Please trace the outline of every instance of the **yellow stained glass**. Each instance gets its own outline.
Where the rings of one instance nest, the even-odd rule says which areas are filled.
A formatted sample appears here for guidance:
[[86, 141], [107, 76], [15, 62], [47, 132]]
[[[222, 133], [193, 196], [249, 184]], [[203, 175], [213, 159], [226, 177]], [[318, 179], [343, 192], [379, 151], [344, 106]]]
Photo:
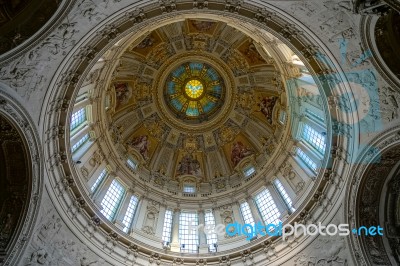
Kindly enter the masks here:
[[197, 99], [201, 96], [202, 96], [204, 90], [203, 85], [200, 81], [196, 79], [191, 79], [193, 80], [188, 81], [185, 86], [185, 92], [187, 96], [193, 99]]

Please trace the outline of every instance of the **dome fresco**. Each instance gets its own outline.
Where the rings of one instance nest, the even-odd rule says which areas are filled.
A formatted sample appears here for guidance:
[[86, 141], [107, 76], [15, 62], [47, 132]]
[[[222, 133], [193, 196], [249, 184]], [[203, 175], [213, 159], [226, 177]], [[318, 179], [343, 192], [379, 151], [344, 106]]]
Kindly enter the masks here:
[[[302, 202], [317, 177], [325, 155], [330, 146], [326, 145], [317, 153], [312, 150], [315, 142], [326, 144], [326, 136], [319, 133], [327, 121], [310, 121], [316, 117], [320, 117], [325, 106], [313, 98], [308, 98], [309, 103], [295, 100], [297, 90], [286, 86], [303, 82], [300, 78], [308, 71], [290, 63], [279, 65], [281, 61], [289, 62], [294, 54], [288, 47], [282, 44], [272, 52], [245, 33], [236, 29], [222, 21], [212, 20], [187, 19], [162, 26], [131, 39], [127, 38], [114, 59], [112, 49], [103, 59], [118, 62], [111, 72], [92, 71], [91, 75], [99, 77], [110, 75], [104, 90], [86, 92], [83, 88], [80, 94], [95, 93], [94, 98], [101, 99], [84, 108], [82, 103], [76, 103], [73, 119], [77, 124], [82, 120], [94, 119], [93, 127], [78, 126], [78, 130], [71, 131], [72, 157], [77, 158], [92, 145], [95, 133], [102, 136], [101, 149], [88, 163], [84, 163], [85, 179], [90, 190], [91, 197], [100, 208], [101, 218], [110, 221], [123, 218], [123, 231], [128, 238], [136, 236], [156, 249], [161, 240], [173, 252], [206, 254], [215, 248], [216, 239], [202, 243], [195, 235], [191, 243], [177, 228], [183, 225], [180, 221], [174, 221], [180, 226], [172, 226], [172, 219], [178, 219], [182, 216], [200, 218], [201, 210], [207, 210], [207, 215], [225, 225], [243, 218], [237, 215], [243, 212], [251, 212], [255, 221], [286, 221]], [[302, 123], [312, 123], [311, 128], [299, 124], [299, 116], [292, 116], [291, 110], [301, 110], [314, 116], [305, 116]], [[135, 213], [135, 208], [149, 197], [162, 199], [162, 206], [154, 201]], [[230, 241], [247, 244], [241, 240], [229, 239], [220, 242], [222, 248], [228, 251], [231, 247]], [[308, 74], [306, 87], [318, 91], [317, 86]], [[97, 158], [105, 156], [108, 164], [96, 165]], [[251, 203], [250, 196], [254, 199], [253, 207], [241, 204], [245, 200]], [[166, 226], [168, 233], [160, 235], [161, 227]], [[134, 222], [138, 215], [144, 218], [138, 223]], [[302, 140], [295, 140], [294, 135], [301, 136]], [[160, 221], [167, 221], [165, 226]]]
[[[246, 35], [238, 31], [233, 39], [233, 28], [220, 22], [186, 20], [156, 29], [148, 34], [145, 38], [129, 47], [121, 56], [121, 63], [110, 86], [110, 107], [105, 114], [111, 125], [110, 135], [115, 143], [140, 166], [139, 172], [142, 177], [154, 173], [162, 173], [163, 182], [158, 176], [150, 183], [163, 188], [170, 185], [172, 191], [179, 191], [188, 178], [194, 180], [196, 188], [204, 185], [205, 192], [209, 194], [208, 182], [216, 182], [217, 178], [240, 177], [246, 169], [254, 168], [256, 162], [262, 166], [270, 160], [269, 156], [265, 156], [267, 146], [270, 157], [275, 151], [275, 140], [281, 137], [285, 123], [279, 122], [278, 116], [286, 101], [286, 94], [284, 88], [271, 82], [275, 77], [277, 69], [273, 59], [261, 49]], [[204, 25], [222, 30], [220, 34], [226, 37], [217, 47], [225, 49], [218, 51], [200, 50], [215, 34], [202, 29]], [[223, 179], [212, 185], [218, 188], [218, 192], [228, 190], [229, 182]], [[229, 50], [224, 48], [228, 40], [233, 48]], [[168, 37], [173, 32], [181, 33]], [[121, 123], [126, 119], [127, 123]]]
[[191, 62], [181, 65], [172, 71], [166, 82], [165, 95], [165, 100], [168, 106], [176, 116], [183, 120], [189, 120], [198, 122], [209, 119], [218, 109], [219, 106], [223, 104], [224, 96], [224, 83], [221, 77], [216, 70], [207, 64], [198, 62]]

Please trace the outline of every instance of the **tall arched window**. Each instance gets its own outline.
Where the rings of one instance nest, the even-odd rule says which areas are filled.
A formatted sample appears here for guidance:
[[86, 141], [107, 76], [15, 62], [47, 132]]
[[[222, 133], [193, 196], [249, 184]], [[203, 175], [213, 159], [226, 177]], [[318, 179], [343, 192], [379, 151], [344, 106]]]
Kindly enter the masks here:
[[113, 220], [115, 216], [120, 203], [123, 197], [125, 190], [121, 183], [114, 179], [111, 184], [106, 193], [101, 203], [102, 210], [101, 211], [104, 216], [109, 220]]
[[[206, 234], [206, 238], [208, 246], [210, 252], [215, 252], [217, 251], [216, 246], [217, 241], [217, 237], [216, 233], [213, 232], [212, 234], [211, 232]], [[206, 228], [211, 230], [211, 229], [215, 228], [215, 218], [212, 212], [212, 210], [209, 210], [205, 212], [205, 226], [208, 227]]]
[[285, 204], [290, 211], [293, 212], [295, 211], [295, 208], [293, 206], [292, 200], [282, 184], [279, 180], [280, 179], [275, 179], [273, 182], [274, 186], [285, 203]]
[[248, 203], [246, 202], [244, 202], [240, 204], [240, 208], [243, 219], [245, 223], [246, 224], [250, 224], [254, 226], [255, 223], [253, 215], [252, 215], [250, 207]]
[[326, 138], [309, 125], [307, 124], [303, 124], [302, 133], [302, 139], [305, 141], [322, 154], [325, 152], [326, 144]]
[[71, 118], [70, 129], [70, 131], [72, 131], [77, 128], [81, 125], [85, 123], [87, 119], [86, 110], [86, 108], [84, 107], [74, 113], [73, 114]]
[[274, 201], [268, 189], [264, 189], [263, 191], [259, 193], [255, 196], [255, 200], [257, 207], [259, 210], [262, 218], [266, 225], [271, 224], [276, 224], [280, 221], [279, 218], [281, 214]]
[[96, 191], [99, 186], [105, 179], [107, 175], [107, 169], [104, 169], [100, 174], [99, 176], [94, 183], [91, 188], [91, 191], [94, 192]]
[[167, 245], [171, 243], [171, 239], [172, 227], [173, 214], [172, 210], [166, 210], [164, 218], [163, 229], [162, 239], [165, 245]]
[[125, 226], [123, 230], [124, 232], [128, 232], [128, 231], [131, 227], [133, 219], [138, 203], [139, 199], [136, 196], [132, 195], [125, 215], [123, 221], [123, 223]]
[[181, 212], [179, 218], [179, 236], [180, 246], [181, 252], [195, 253], [198, 252], [199, 239], [197, 230], [192, 229], [197, 228], [198, 224], [198, 214], [194, 212]]

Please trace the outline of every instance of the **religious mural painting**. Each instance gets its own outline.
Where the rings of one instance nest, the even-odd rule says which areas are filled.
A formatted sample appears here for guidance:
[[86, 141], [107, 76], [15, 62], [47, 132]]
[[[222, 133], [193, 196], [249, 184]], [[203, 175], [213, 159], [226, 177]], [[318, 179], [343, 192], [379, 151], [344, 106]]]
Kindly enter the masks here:
[[192, 20], [190, 21], [193, 27], [197, 30], [201, 32], [205, 32], [210, 30], [216, 24], [215, 22], [207, 21]]
[[257, 99], [257, 108], [256, 112], [261, 113], [264, 118], [265, 119], [266, 119], [268, 123], [272, 124], [273, 112], [273, 110], [275, 106], [278, 99], [278, 97], [274, 96], [269, 96], [259, 95]]
[[150, 145], [149, 136], [147, 135], [140, 135], [127, 142], [127, 145], [137, 150], [143, 157], [146, 161], [149, 157], [149, 150], [151, 143]]
[[245, 57], [247, 61], [250, 65], [253, 65], [266, 64], [266, 62], [257, 49], [254, 43], [250, 40], [246, 40], [238, 49]]
[[158, 143], [156, 140], [146, 128], [145, 126], [140, 126], [134, 134], [127, 138], [125, 142], [125, 148], [129, 151], [135, 150], [133, 151], [137, 153], [147, 162], [151, 159], [154, 152], [156, 148]]
[[191, 154], [187, 154], [182, 157], [182, 158], [178, 163], [176, 174], [177, 176], [182, 175], [189, 175], [200, 176], [202, 175], [202, 171], [201, 166], [199, 161], [196, 157]]
[[161, 43], [162, 41], [161, 37], [158, 34], [156, 30], [148, 35], [138, 44], [131, 50], [133, 52], [139, 54], [143, 56], [147, 56], [149, 52]]
[[119, 107], [124, 104], [128, 103], [128, 102], [132, 95], [132, 90], [129, 86], [128, 83], [118, 82], [119, 83], [114, 83], [114, 87], [116, 98], [116, 106]]
[[255, 152], [248, 146], [247, 146], [240, 141], [234, 141], [231, 145], [231, 154], [230, 158], [233, 165], [235, 167], [238, 165], [241, 160], [253, 154]]

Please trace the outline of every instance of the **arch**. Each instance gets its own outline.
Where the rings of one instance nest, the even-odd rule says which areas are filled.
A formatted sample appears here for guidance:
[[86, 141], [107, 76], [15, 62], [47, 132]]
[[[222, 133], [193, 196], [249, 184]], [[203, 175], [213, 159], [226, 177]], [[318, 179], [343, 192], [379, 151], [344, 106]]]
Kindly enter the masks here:
[[[3, 265], [16, 265], [28, 242], [25, 240], [29, 239], [32, 233], [39, 209], [40, 201], [42, 194], [42, 171], [40, 161], [41, 155], [38, 135], [32, 122], [22, 107], [17, 104], [15, 99], [4, 92], [0, 90], [0, 149], [1, 155], [0, 178], [1, 188], [0, 209], [0, 220], [1, 224], [0, 231], [1, 240], [0, 255], [0, 259]], [[3, 89], [4, 85], [0, 83], [0, 88]]]
[[377, 137], [368, 148], [366, 148], [360, 157], [361, 164], [357, 166], [352, 174], [353, 178], [349, 180], [346, 196], [347, 205], [345, 209], [345, 214], [351, 229], [363, 226], [367, 227], [380, 225], [383, 229], [383, 236], [368, 236], [351, 234], [349, 242], [353, 249], [354, 260], [361, 264], [374, 265], [398, 265], [400, 259], [398, 247], [398, 242], [400, 238], [397, 232], [400, 222], [394, 217], [400, 213], [399, 198], [399, 184], [400, 138], [399, 127], [390, 129], [390, 131]]

